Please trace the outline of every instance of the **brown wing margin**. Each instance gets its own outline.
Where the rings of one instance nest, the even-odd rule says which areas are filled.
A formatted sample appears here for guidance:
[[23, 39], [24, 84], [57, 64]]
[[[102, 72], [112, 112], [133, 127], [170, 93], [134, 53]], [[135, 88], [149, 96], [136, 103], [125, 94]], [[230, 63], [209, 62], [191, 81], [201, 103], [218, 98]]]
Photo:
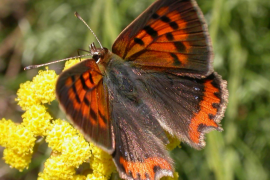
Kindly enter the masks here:
[[102, 75], [97, 65], [93, 59], [87, 59], [65, 71], [60, 75], [57, 81], [56, 88], [56, 94], [60, 104], [62, 108], [66, 113], [75, 126], [83, 133], [86, 139], [91, 141], [95, 143], [101, 147], [101, 148], [109, 153], [112, 153], [114, 149], [114, 137], [112, 137], [112, 130], [109, 112], [108, 101], [108, 96], [107, 87], [103, 83]]
[[159, 0], [154, 3], [127, 27], [119, 36], [116, 40], [112, 48], [112, 52], [118, 55], [124, 59], [142, 67], [161, 70], [179, 75], [184, 75], [194, 77], [204, 77], [213, 72], [212, 65], [213, 54], [212, 51], [212, 47], [208, 33], [207, 27], [200, 9], [194, 0]]

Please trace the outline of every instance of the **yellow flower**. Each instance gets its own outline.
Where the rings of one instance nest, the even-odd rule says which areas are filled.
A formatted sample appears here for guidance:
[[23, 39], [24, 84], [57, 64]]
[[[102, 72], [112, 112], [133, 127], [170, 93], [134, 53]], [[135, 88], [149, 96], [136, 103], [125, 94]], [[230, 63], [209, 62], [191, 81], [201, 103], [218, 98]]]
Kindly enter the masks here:
[[59, 152], [61, 155], [61, 160], [66, 163], [70, 166], [77, 167], [84, 162], [89, 159], [91, 155], [91, 151], [89, 143], [85, 140], [81, 134], [69, 124], [67, 122], [59, 120], [55, 120], [53, 123], [53, 128], [49, 131], [47, 133], [46, 142], [48, 142], [48, 146], [52, 148], [55, 151]]
[[29, 163], [31, 162], [32, 154], [32, 153], [25, 154], [21, 154], [16, 151], [13, 150], [9, 148], [6, 148], [3, 153], [4, 157], [3, 158], [7, 164], [8, 164], [12, 167], [18, 169], [19, 171], [23, 171], [23, 169], [28, 168]]
[[74, 167], [70, 166], [65, 162], [63, 160], [61, 157], [62, 156], [52, 156], [48, 159], [47, 159], [44, 165], [44, 169], [42, 173], [39, 173], [39, 177], [38, 180], [71, 180], [75, 179], [75, 176], [78, 179], [85, 179], [85, 176], [80, 175], [76, 175], [76, 171]]
[[110, 178], [112, 172], [116, 170], [116, 168], [113, 161], [111, 156], [102, 150], [91, 143], [91, 148], [93, 156], [92, 154], [90, 161], [90, 166], [92, 170], [93, 168], [93, 173], [95, 176], [95, 177], [99, 175], [102, 177], [107, 177], [109, 180], [109, 176]]
[[31, 162], [31, 159], [33, 151], [34, 144], [36, 139], [34, 138], [34, 134], [28, 129], [22, 125], [17, 125], [12, 122], [12, 121], [4, 119], [3, 118], [0, 122], [0, 137], [1, 135], [0, 145], [6, 147], [3, 154], [4, 156], [3, 158], [7, 164], [21, 171], [25, 168], [27, 168], [29, 163]]
[[97, 172], [95, 172], [93, 173], [88, 175], [86, 179], [87, 180], [108, 180], [108, 178], [102, 174]]
[[36, 104], [40, 104], [39, 100], [35, 97], [35, 86], [33, 82], [28, 81], [20, 85], [20, 87], [17, 93], [18, 98], [14, 99], [17, 101], [18, 101], [18, 105], [24, 110], [26, 110], [30, 107]]
[[[76, 64], [80, 62], [80, 59], [73, 59], [75, 60], [70, 60], [65, 63], [65, 67], [64, 67], [63, 71], [70, 68], [71, 67]], [[83, 59], [82, 58], [82, 60], [83, 60]]]
[[9, 137], [12, 132], [13, 132], [16, 127], [16, 124], [10, 120], [7, 120], [4, 118], [0, 120], [0, 145], [4, 147], [6, 147], [9, 141]]
[[24, 110], [28, 110], [31, 106], [36, 105], [43, 103], [49, 103], [55, 99], [55, 86], [57, 78], [55, 71], [51, 70], [43, 71], [41, 70], [37, 76], [33, 78], [33, 82], [27, 81], [27, 82], [20, 85], [20, 88], [17, 93], [18, 98], [16, 98], [16, 101], [18, 101], [18, 105]]
[[6, 147], [10, 149], [19, 154], [25, 155], [34, 153], [33, 152], [33, 149], [35, 140], [34, 135], [30, 130], [25, 127], [21, 125], [17, 125], [9, 135], [8, 140], [7, 146]]
[[33, 82], [35, 85], [35, 94], [37, 99], [39, 99], [41, 103], [49, 103], [54, 100], [55, 100], [55, 88], [58, 75], [52, 70], [48, 70], [44, 71], [39, 71], [37, 76], [33, 78]]
[[26, 112], [22, 115], [23, 121], [22, 125], [27, 126], [29, 130], [31, 130], [34, 134], [36, 136], [43, 136], [45, 135], [47, 130], [51, 127], [51, 123], [52, 118], [48, 112], [46, 112], [46, 107], [43, 105], [31, 105]]
[[47, 133], [46, 142], [48, 142], [48, 146], [54, 150], [57, 151], [61, 152], [63, 147], [62, 145], [64, 141], [68, 140], [77, 134], [77, 132], [72, 126], [65, 122], [60, 120], [56, 120], [52, 122], [52, 124], [53, 128], [48, 132]]

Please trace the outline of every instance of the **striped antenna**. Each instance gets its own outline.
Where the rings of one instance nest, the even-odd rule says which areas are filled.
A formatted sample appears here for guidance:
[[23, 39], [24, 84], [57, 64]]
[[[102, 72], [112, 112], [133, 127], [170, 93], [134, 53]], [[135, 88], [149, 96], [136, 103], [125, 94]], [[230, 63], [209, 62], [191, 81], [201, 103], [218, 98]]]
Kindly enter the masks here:
[[76, 11], [75, 13], [74, 13], [76, 17], [82, 21], [88, 28], [92, 33], [98, 42], [102, 50], [103, 48], [103, 47], [101, 43], [93, 31], [89, 26], [82, 18]]
[[28, 70], [41, 67], [44, 66], [49, 65], [60, 62], [68, 60], [73, 59], [79, 58], [87, 56], [92, 56], [92, 54], [87, 54], [83, 55], [77, 56], [67, 58], [54, 61], [47, 63], [36, 65], [30, 65], [24, 68], [24, 70]]
[[[44, 66], [49, 65], [60, 62], [72, 59], [79, 58], [87, 56], [91, 56], [94, 54], [85, 54], [87, 55], [83, 55], [71, 57], [67, 58], [54, 61], [47, 63], [36, 65], [30, 65], [24, 68], [24, 70], [28, 70], [41, 67]], [[99, 40], [95, 34], [92, 30], [88, 25], [76, 11], [75, 13], [74, 13], [76, 17], [82, 21], [88, 28], [92, 33], [98, 42], [102, 50], [103, 48], [103, 47]]]

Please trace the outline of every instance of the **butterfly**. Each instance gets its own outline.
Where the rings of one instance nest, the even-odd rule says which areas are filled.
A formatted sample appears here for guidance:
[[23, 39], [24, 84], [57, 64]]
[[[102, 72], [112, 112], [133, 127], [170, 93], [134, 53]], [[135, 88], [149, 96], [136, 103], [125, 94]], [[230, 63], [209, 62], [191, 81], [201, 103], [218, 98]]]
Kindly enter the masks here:
[[164, 146], [169, 143], [165, 131], [196, 149], [205, 147], [204, 134], [212, 130], [222, 130], [219, 123], [224, 115], [228, 98], [227, 83], [213, 69], [213, 52], [211, 42], [203, 15], [195, 0], [157, 0], [122, 31], [114, 43], [111, 51], [106, 48], [96, 48], [94, 44], [89, 47], [93, 58], [84, 60], [60, 74], [56, 86], [56, 94], [60, 105], [76, 127], [81, 130], [87, 140], [93, 142], [111, 155], [121, 178], [129, 180], [135, 179], [144, 180], [157, 180], [164, 176], [173, 176], [174, 169], [173, 162]]

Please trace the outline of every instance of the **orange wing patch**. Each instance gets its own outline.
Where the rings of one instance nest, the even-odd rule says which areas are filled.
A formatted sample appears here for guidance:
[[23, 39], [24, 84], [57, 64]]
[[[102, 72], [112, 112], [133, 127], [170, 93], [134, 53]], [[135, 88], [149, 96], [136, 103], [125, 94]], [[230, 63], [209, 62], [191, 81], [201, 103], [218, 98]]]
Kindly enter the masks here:
[[[158, 16], [160, 19], [157, 20], [152, 23], [148, 23], [138, 34], [131, 42], [130, 47], [130, 49], [126, 55], [126, 59], [132, 58], [135, 54], [145, 49], [151, 50], [155, 50], [159, 51], [160, 50], [154, 48], [157, 47], [152, 43], [155, 43], [156, 39], [165, 34], [168, 33], [175, 31], [179, 29], [185, 29], [186, 25], [186, 21], [182, 20], [178, 12], [176, 11], [175, 11], [161, 17], [160, 18], [158, 14], [152, 16]], [[166, 45], [158, 44], [159, 47], [165, 48], [164, 50], [165, 52], [168, 48], [169, 49], [174, 52], [176, 52], [179, 50], [173, 50], [178, 47], [176, 44], [170, 42], [171, 39], [167, 39], [167, 43]], [[173, 20], [169, 19], [172, 18], [169, 16], [172, 16]], [[187, 34], [184, 30], [182, 32]], [[169, 47], [168, 45], [172, 46], [174, 47]]]
[[219, 126], [215, 121], [214, 119], [218, 111], [218, 107], [222, 100], [215, 95], [216, 93], [220, 93], [220, 89], [219, 89], [212, 84], [213, 80], [205, 80], [207, 81], [203, 84], [205, 85], [205, 90], [203, 99], [200, 103], [200, 107], [201, 107], [200, 111], [192, 118], [189, 127], [189, 136], [192, 141], [193, 142], [197, 144], [200, 142], [200, 137], [202, 132], [200, 132], [200, 128], [206, 127], [210, 127], [215, 128], [218, 130]]
[[[144, 57], [145, 57], [149, 59], [148, 61], [144, 61], [144, 58], [143, 59], [139, 58], [136, 61], [138, 64], [146, 66], [156, 67], [160, 67], [164, 68], [164, 66], [174, 68], [172, 67], [178, 66], [187, 62], [187, 56], [184, 54], [178, 54], [167, 52], [158, 52], [148, 51], [144, 53]], [[159, 56], [159, 58], [156, 58], [156, 56]]]
[[164, 170], [173, 172], [173, 168], [171, 166], [165, 159], [158, 157], [154, 157], [146, 159], [145, 160], [144, 162], [131, 162], [126, 160], [122, 157], [120, 157], [120, 165], [121, 163], [124, 168], [126, 173], [127, 174], [131, 175], [134, 179], [139, 179], [144, 180], [148, 179], [153, 180], [155, 179], [155, 174], [160, 170]]
[[98, 106], [98, 121], [99, 127], [105, 130], [108, 128], [109, 116], [109, 112], [108, 103], [109, 105], [108, 99], [107, 92], [105, 93], [103, 84], [101, 85], [99, 85], [96, 90]]

